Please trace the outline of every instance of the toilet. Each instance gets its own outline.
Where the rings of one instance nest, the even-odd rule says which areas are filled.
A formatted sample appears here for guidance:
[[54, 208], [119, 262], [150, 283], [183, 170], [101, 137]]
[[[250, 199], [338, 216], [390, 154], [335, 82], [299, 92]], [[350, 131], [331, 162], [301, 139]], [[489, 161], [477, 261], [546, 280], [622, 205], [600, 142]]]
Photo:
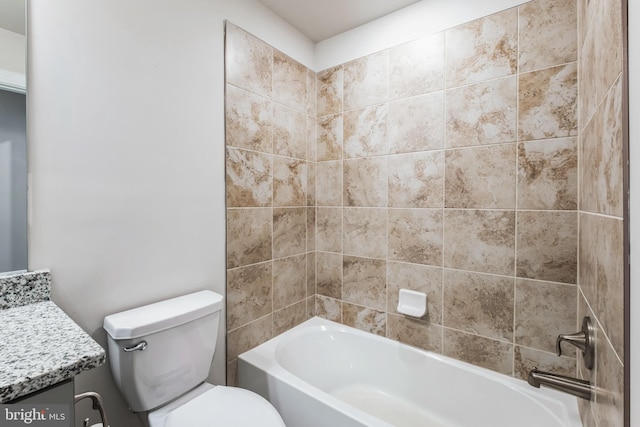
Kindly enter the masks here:
[[223, 426], [246, 427], [285, 427], [284, 422], [276, 410], [267, 400], [255, 393], [241, 388], [213, 385], [206, 382], [215, 351], [223, 297], [211, 291], [202, 291], [106, 316], [103, 325], [108, 335], [108, 350], [112, 375], [119, 389], [133, 412], [139, 413], [150, 427], [202, 427]]

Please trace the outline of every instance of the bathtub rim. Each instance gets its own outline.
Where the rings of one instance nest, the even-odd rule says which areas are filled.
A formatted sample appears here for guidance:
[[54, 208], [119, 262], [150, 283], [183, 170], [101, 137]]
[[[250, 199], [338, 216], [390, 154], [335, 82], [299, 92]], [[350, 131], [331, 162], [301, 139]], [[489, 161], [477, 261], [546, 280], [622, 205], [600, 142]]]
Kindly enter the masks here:
[[[523, 380], [485, 368], [410, 345], [320, 317], [315, 316], [253, 348], [238, 355], [238, 373], [240, 377], [240, 366], [242, 362], [251, 365], [272, 377], [305, 394], [312, 395], [321, 402], [348, 416], [355, 414], [356, 418], [380, 427], [394, 427], [393, 425], [347, 403], [325, 391], [311, 384], [294, 374], [279, 363], [277, 354], [280, 347], [311, 331], [337, 331], [350, 333], [388, 345], [402, 348], [422, 354], [441, 363], [447, 364], [474, 375], [478, 375], [501, 384], [517, 393], [524, 394], [527, 398], [538, 402], [557, 417], [555, 413], [547, 407], [546, 402], [550, 404], [558, 402], [565, 407], [570, 423], [568, 427], [581, 427], [582, 423], [576, 398], [567, 394], [547, 388], [533, 388]], [[272, 356], [264, 358], [264, 352]]]

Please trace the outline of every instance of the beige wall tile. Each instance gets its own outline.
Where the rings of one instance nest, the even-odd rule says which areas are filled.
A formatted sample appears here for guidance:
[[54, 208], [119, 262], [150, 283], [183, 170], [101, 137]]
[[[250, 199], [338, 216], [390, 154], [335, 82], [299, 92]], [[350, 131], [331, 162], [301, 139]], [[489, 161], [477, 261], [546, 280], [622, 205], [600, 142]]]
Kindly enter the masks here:
[[453, 28], [446, 31], [446, 86], [449, 88], [505, 76], [516, 73], [517, 67], [517, 8], [512, 8]]
[[227, 147], [226, 158], [226, 197], [227, 207], [264, 207], [272, 205], [273, 189], [273, 155]]
[[317, 238], [316, 246], [318, 251], [333, 252], [342, 252], [342, 225], [343, 215], [342, 208], [325, 208], [319, 207], [317, 210], [316, 228]]
[[596, 341], [596, 354], [597, 366], [595, 370], [596, 380], [596, 392], [594, 412], [596, 422], [599, 427], [607, 426], [616, 427], [624, 427], [624, 367], [616, 356], [616, 352], [602, 334], [600, 339]]
[[243, 209], [227, 209], [227, 268], [233, 268], [256, 263], [272, 259], [272, 208], [245, 208]]
[[316, 292], [320, 295], [329, 297], [335, 299], [342, 299], [342, 271], [343, 265], [342, 258], [342, 254], [338, 254], [321, 252], [316, 252]]
[[[307, 252], [307, 276], [306, 274], [307, 281], [307, 287], [306, 285], [307, 293], [307, 298], [313, 297], [316, 293], [316, 251], [312, 252]], [[309, 312], [310, 313], [314, 313], [315, 309]], [[313, 304], [315, 305], [315, 301]], [[310, 315], [313, 316], [313, 314]]]
[[306, 252], [306, 231], [307, 225], [306, 214], [307, 208], [273, 208], [273, 258], [280, 258], [300, 254]]
[[317, 125], [317, 137], [316, 158], [318, 162], [333, 160], [338, 160], [343, 158], [343, 117], [341, 113], [336, 115], [326, 116], [318, 118]]
[[328, 162], [321, 162], [316, 164], [316, 200], [317, 206], [342, 206], [343, 202], [343, 161], [330, 161]]
[[229, 362], [237, 358], [238, 355], [255, 347], [272, 338], [272, 315], [270, 314], [255, 321], [233, 330], [228, 330], [227, 335], [227, 361]]
[[444, 215], [444, 234], [446, 243], [444, 247], [444, 267], [506, 275], [514, 275], [515, 247], [515, 211], [452, 210], [446, 209]]
[[339, 113], [343, 111], [343, 89], [344, 73], [343, 66], [338, 66], [322, 71], [317, 74], [317, 116], [323, 116]]
[[577, 62], [545, 69], [519, 75], [519, 100], [518, 131], [520, 140], [545, 139], [559, 137], [574, 136], [578, 134], [577, 110]]
[[294, 327], [307, 320], [306, 305], [307, 304], [306, 299], [291, 305], [273, 313], [273, 332], [274, 336], [278, 335]]
[[374, 208], [345, 208], [343, 212], [343, 250], [345, 254], [366, 257], [382, 259], [386, 259], [387, 255], [387, 210]]
[[318, 122], [316, 116], [306, 116], [306, 159], [310, 162], [317, 162], [317, 156]]
[[316, 236], [317, 238], [316, 229], [316, 207], [308, 207], [306, 211], [307, 224], [306, 225], [306, 234], [307, 238], [306, 245], [306, 251], [316, 251]]
[[388, 215], [388, 246], [388, 256], [390, 260], [402, 261], [417, 264], [425, 264], [437, 266], [442, 266], [443, 230], [443, 223], [442, 210], [438, 209], [390, 209]]
[[513, 371], [513, 345], [499, 341], [446, 328], [444, 328], [443, 347], [443, 355], [450, 357], [508, 375], [512, 375]]
[[443, 326], [486, 337], [509, 342], [513, 342], [513, 321], [514, 317], [513, 308], [514, 282], [513, 278], [445, 269], [444, 273]]
[[516, 141], [517, 87], [516, 75], [449, 90], [446, 93], [446, 110], [445, 114], [446, 124], [446, 147], [449, 148], [510, 142]]
[[316, 206], [316, 193], [317, 171], [317, 163], [309, 161], [307, 163], [307, 186], [306, 190], [307, 202], [307, 206], [311, 207]]
[[386, 309], [386, 261], [374, 259], [354, 257], [345, 255], [343, 259], [343, 301], [383, 311]]
[[518, 144], [518, 208], [541, 210], [547, 209], [560, 210], [577, 210], [577, 167], [578, 163], [577, 142], [576, 138], [562, 138], [560, 139], [533, 141]]
[[597, 262], [599, 242], [598, 229], [599, 222], [597, 216], [583, 212], [579, 212], [579, 235], [578, 239], [579, 247], [579, 268], [578, 283], [588, 301], [593, 303], [597, 303], [597, 270], [598, 264]]
[[425, 293], [427, 296], [427, 312], [420, 320], [426, 321], [432, 324], [442, 324], [443, 279], [443, 269], [440, 267], [435, 267], [423, 265], [389, 261], [387, 268], [387, 306], [386, 311], [389, 313], [397, 313], [397, 309], [400, 289], [407, 289]]
[[385, 312], [344, 302], [342, 306], [343, 313], [342, 316], [342, 323], [355, 328], [378, 335], [385, 336], [386, 334], [386, 314]]
[[267, 98], [252, 93], [234, 86], [227, 84], [225, 97], [226, 123], [226, 145], [269, 153], [273, 152], [272, 102]]
[[444, 89], [444, 60], [445, 32], [440, 32], [429, 36], [394, 47], [389, 50], [389, 62], [390, 70], [389, 74], [390, 98], [395, 99], [410, 97]]
[[397, 208], [443, 208], [444, 158], [444, 151], [436, 151], [434, 152], [423, 152], [389, 156], [388, 161], [388, 188], [389, 206]]
[[317, 94], [318, 82], [317, 73], [309, 69], [306, 69], [306, 99], [305, 103], [307, 116], [315, 118], [318, 116], [318, 111], [317, 107], [318, 99], [318, 92]]
[[306, 67], [279, 51], [274, 49], [273, 54], [273, 79], [272, 84], [273, 90], [272, 94], [273, 100], [285, 105], [299, 112], [306, 114], [307, 102], [307, 71]]
[[597, 303], [595, 309], [601, 324], [619, 358], [624, 358], [624, 267], [624, 235], [623, 220], [606, 217], [597, 217], [598, 236], [597, 241]]
[[388, 97], [389, 51], [385, 50], [344, 64], [344, 110], [347, 111], [361, 108], [387, 101]]
[[575, 284], [577, 272], [577, 212], [568, 212], [518, 211], [517, 230], [517, 262], [516, 271], [518, 277]]
[[303, 113], [278, 104], [273, 104], [273, 129], [274, 153], [279, 155], [301, 159], [306, 159], [306, 152], [307, 148], [306, 140], [307, 136], [306, 131], [306, 117]]
[[275, 260], [273, 262], [273, 310], [279, 310], [290, 305], [301, 301], [306, 298], [306, 254], [294, 256]]
[[226, 297], [227, 317], [227, 329], [232, 330], [262, 317], [272, 312], [272, 261], [266, 262], [236, 269], [229, 270], [227, 274], [227, 293]]
[[273, 202], [274, 206], [306, 206], [307, 170], [306, 162], [302, 160], [298, 160], [275, 156], [273, 170], [273, 189], [274, 193], [273, 198]]
[[342, 301], [338, 299], [335, 299], [321, 295], [316, 295], [316, 316], [318, 316], [330, 320], [338, 322], [342, 322]]
[[343, 200], [345, 206], [372, 207], [387, 207], [388, 203], [388, 161], [386, 157], [376, 157], [374, 158], [367, 158], [347, 160], [343, 162], [344, 173], [343, 178]]
[[416, 319], [393, 314], [387, 314], [387, 337], [400, 342], [429, 351], [437, 353], [442, 353], [442, 326], [436, 325]]
[[436, 150], [444, 148], [444, 107], [445, 91], [441, 91], [420, 96], [397, 100], [388, 104], [387, 127], [387, 132], [389, 144], [389, 153], [405, 153]]
[[368, 157], [370, 156], [387, 154], [389, 150], [389, 140], [387, 136], [387, 104], [377, 104], [363, 109], [348, 111], [344, 113], [344, 158], [351, 158]]
[[618, 80], [612, 90], [608, 93], [582, 137], [582, 152], [583, 164], [581, 174], [582, 184], [581, 209], [593, 212], [622, 217], [623, 213], [623, 202], [622, 175], [623, 171], [622, 92], [621, 80]]
[[450, 208], [515, 209], [516, 203], [516, 143], [452, 150], [447, 150], [445, 156], [445, 207]]
[[226, 81], [259, 95], [270, 97], [272, 92], [273, 48], [264, 42], [232, 24], [226, 23]]
[[577, 57], [577, 9], [575, 0], [535, 0], [519, 7], [519, 65], [520, 73], [576, 61]]
[[[515, 308], [515, 343], [520, 345], [550, 352], [555, 352], [556, 337], [560, 334], [575, 333], [576, 327], [577, 286], [520, 279], [516, 280]], [[572, 346], [567, 345], [563, 347], [564, 354], [571, 355], [574, 350]]]

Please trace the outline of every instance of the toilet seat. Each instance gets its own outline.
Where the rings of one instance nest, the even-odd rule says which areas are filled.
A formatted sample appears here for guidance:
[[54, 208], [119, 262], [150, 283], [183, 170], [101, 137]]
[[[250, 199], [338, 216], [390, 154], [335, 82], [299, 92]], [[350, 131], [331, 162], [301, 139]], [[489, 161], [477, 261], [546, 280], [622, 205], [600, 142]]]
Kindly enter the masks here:
[[158, 425], [165, 427], [211, 427], [215, 426], [234, 427], [285, 427], [284, 422], [274, 407], [265, 399], [256, 393], [236, 387], [218, 386], [210, 386], [207, 390], [177, 407], [169, 408], [162, 408], [149, 414], [150, 426]]

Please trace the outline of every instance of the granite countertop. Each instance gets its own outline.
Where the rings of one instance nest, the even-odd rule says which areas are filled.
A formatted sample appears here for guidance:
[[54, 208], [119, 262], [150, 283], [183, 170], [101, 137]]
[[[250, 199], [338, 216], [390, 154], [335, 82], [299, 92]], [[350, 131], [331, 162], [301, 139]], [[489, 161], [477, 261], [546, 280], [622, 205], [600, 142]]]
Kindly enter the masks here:
[[0, 347], [0, 403], [4, 403], [73, 377], [83, 371], [97, 367], [106, 362], [106, 351], [99, 345], [56, 305], [49, 298], [49, 290], [47, 285], [50, 281], [49, 272], [35, 272], [19, 276], [0, 277]]

